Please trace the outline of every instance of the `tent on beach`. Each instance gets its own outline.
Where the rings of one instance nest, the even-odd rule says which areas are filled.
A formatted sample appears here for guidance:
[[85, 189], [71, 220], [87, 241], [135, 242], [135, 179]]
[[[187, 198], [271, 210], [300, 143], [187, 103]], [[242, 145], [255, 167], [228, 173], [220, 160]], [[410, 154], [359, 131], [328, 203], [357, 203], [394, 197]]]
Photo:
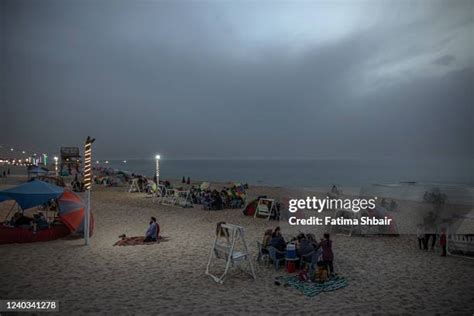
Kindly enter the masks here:
[[25, 183], [16, 187], [0, 191], [0, 202], [7, 200], [12, 200], [16, 201], [23, 210], [46, 203], [52, 199], [56, 199], [64, 193], [64, 188], [59, 187], [42, 181], [36, 180], [29, 182]]
[[[39, 206], [46, 205], [54, 200], [58, 207], [57, 212], [58, 217], [51, 223], [50, 227], [35, 232], [29, 227], [14, 227], [3, 224], [0, 225], [0, 244], [6, 243], [44, 241], [51, 240], [63, 237], [73, 233], [78, 233], [83, 231], [84, 223], [84, 204], [78, 195], [61, 187], [46, 182], [35, 180], [6, 190], [0, 191], [0, 203], [6, 201], [13, 200], [21, 209], [22, 213], [29, 209]], [[93, 220], [91, 220], [91, 233], [92, 235]]]

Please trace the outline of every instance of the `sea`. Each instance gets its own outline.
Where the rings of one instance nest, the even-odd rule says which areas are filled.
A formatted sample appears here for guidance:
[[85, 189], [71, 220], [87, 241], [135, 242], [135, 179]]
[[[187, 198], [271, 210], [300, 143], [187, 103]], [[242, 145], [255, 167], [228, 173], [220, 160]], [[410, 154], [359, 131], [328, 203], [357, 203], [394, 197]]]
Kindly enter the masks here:
[[[381, 196], [422, 202], [425, 192], [439, 190], [448, 196], [450, 202], [454, 202], [474, 206], [474, 165], [472, 160], [421, 159], [417, 160], [385, 159], [352, 159], [161, 159], [159, 163], [160, 179], [178, 179], [190, 177], [192, 181], [207, 181], [227, 183], [231, 182], [262, 186], [279, 187], [309, 191], [331, 190], [332, 184], [343, 189], [345, 194], [371, 196]], [[111, 168], [149, 177], [154, 177], [157, 162], [153, 159], [138, 159], [116, 160], [99, 161], [99, 165]]]
[[[236, 182], [257, 185], [284, 187], [322, 187], [334, 185], [347, 186], [360, 186], [378, 183], [389, 183], [412, 182], [435, 183], [470, 186], [474, 186], [474, 165], [472, 160], [466, 160], [420, 159], [416, 160], [386, 159], [332, 159], [160, 159], [160, 179], [180, 179], [184, 177], [199, 181]], [[130, 159], [126, 160], [117, 160], [99, 161], [100, 165], [152, 177], [155, 173], [156, 164], [154, 159]]]

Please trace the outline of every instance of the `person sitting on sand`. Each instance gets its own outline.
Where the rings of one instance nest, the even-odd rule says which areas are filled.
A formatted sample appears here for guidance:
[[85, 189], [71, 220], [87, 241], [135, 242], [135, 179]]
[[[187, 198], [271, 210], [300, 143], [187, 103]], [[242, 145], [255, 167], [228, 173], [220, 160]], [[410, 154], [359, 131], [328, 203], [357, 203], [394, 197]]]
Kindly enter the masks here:
[[270, 246], [271, 246], [282, 252], [285, 251], [286, 247], [286, 243], [284, 239], [281, 234], [281, 230], [280, 227], [276, 227], [272, 235], [272, 237], [270, 241]]
[[150, 221], [149, 226], [146, 232], [144, 242], [153, 242], [157, 241], [157, 237], [159, 236], [159, 226], [157, 222], [155, 217], [151, 217]]

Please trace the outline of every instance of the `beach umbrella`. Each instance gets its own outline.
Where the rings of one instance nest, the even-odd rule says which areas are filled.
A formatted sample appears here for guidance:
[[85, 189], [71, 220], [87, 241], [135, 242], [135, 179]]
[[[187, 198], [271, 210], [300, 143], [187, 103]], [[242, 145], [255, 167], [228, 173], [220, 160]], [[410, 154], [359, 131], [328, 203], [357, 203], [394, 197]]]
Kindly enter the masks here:
[[85, 206], [82, 200], [78, 195], [71, 191], [65, 190], [61, 197], [57, 200], [59, 208], [59, 216], [64, 224], [73, 232], [74, 232], [82, 228], [83, 224]]

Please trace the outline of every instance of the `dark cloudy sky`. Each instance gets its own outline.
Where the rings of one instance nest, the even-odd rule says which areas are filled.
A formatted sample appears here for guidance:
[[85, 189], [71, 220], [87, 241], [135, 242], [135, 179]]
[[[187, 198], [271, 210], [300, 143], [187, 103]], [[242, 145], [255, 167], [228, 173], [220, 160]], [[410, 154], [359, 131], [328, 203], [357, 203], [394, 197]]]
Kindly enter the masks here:
[[329, 2], [221, 1], [99, 1], [0, 0], [1, 26], [1, 144], [56, 152], [60, 145], [80, 145], [87, 134], [96, 137], [96, 154], [101, 158], [152, 157], [156, 151], [167, 157], [361, 157], [414, 156], [473, 157], [474, 54], [473, 1], [335, 1]]

